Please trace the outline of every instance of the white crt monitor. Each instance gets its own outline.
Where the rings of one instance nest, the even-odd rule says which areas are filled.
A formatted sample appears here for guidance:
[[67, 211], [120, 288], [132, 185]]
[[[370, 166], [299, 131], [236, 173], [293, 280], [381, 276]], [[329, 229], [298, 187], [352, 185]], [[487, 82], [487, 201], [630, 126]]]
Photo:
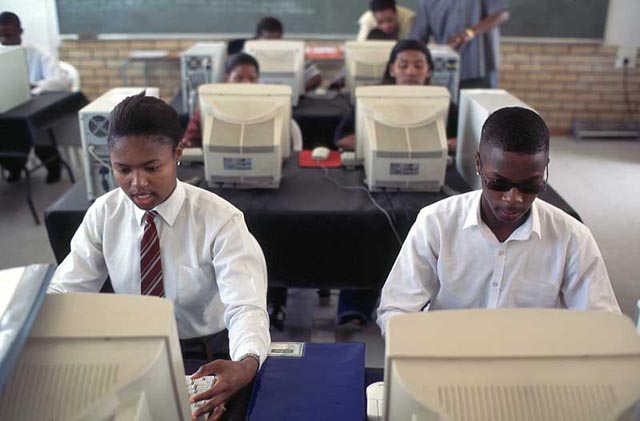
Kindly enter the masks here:
[[282, 85], [254, 84], [210, 84], [199, 87], [200, 108], [202, 119], [202, 133], [206, 180], [209, 186], [230, 186], [254, 188], [279, 188], [283, 160], [290, 155], [291, 95], [291, 87]]
[[397, 189], [411, 191], [438, 191], [444, 184], [447, 154], [446, 123], [450, 98], [448, 91], [445, 87], [389, 85], [385, 86], [364, 86], [356, 88], [356, 144], [357, 158], [363, 158], [367, 184], [370, 190], [389, 189]]
[[244, 52], [254, 56], [258, 62], [260, 67], [260, 82], [266, 84], [272, 84], [287, 85], [291, 87], [292, 105], [297, 106], [300, 96], [304, 94], [305, 90], [305, 43], [301, 41], [269, 40], [248, 40], [244, 46]]
[[25, 50], [20, 47], [0, 47], [0, 113], [6, 112], [30, 100], [30, 87], [27, 63]]
[[187, 112], [192, 116], [195, 108], [195, 99], [198, 87], [202, 84], [219, 83], [224, 82], [225, 74], [226, 43], [222, 42], [211, 42], [207, 43], [197, 43], [192, 46], [180, 54], [181, 66], [182, 92], [183, 110]]
[[481, 421], [542, 420], [637, 420], [640, 415], [638, 403], [640, 396], [640, 339], [631, 320], [621, 314], [553, 309], [519, 309], [477, 310], [447, 310], [400, 315], [390, 319], [387, 326], [384, 395], [384, 420], [477, 420]]
[[5, 420], [190, 420], [191, 416], [173, 306], [168, 300], [155, 297], [118, 294], [81, 294], [46, 295], [26, 343], [0, 398], [0, 419]]
[[532, 108], [505, 90], [497, 89], [472, 89], [460, 91], [460, 96], [456, 154], [456, 168], [463, 178], [469, 185], [473, 191], [482, 188], [480, 177], [476, 174], [475, 156], [478, 151], [483, 124], [490, 114], [501, 108], [516, 106], [531, 109]]
[[353, 102], [355, 98], [355, 89], [359, 86], [380, 84], [384, 75], [391, 52], [397, 41], [374, 40], [369, 41], [347, 41], [344, 45], [344, 53], [346, 76], [345, 81]]

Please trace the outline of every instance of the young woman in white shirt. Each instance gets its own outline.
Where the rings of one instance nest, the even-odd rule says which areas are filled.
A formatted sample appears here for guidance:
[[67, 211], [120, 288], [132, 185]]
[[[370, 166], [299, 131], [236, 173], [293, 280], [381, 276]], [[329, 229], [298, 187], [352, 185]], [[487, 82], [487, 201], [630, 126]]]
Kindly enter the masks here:
[[211, 419], [219, 419], [226, 410], [225, 404], [239, 391], [246, 392], [257, 371], [266, 358], [270, 344], [269, 322], [266, 310], [266, 265], [259, 245], [247, 229], [241, 212], [213, 193], [178, 181], [176, 175], [182, 152], [182, 130], [176, 111], [160, 100], [140, 93], [121, 102], [111, 113], [108, 141], [114, 176], [120, 187], [98, 198], [90, 208], [71, 242], [71, 251], [54, 274], [49, 292], [98, 292], [109, 275], [115, 293], [158, 295], [173, 301], [183, 357], [212, 360], [198, 370], [197, 376], [215, 374], [218, 379], [211, 389], [194, 396], [195, 400], [210, 400], [194, 412], [195, 416], [211, 412]]

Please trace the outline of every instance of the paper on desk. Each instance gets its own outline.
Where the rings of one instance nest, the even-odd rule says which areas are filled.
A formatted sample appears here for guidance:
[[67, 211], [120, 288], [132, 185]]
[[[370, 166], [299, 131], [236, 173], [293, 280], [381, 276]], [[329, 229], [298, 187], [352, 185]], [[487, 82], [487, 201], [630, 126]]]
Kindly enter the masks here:
[[304, 355], [304, 342], [273, 342], [270, 349], [269, 356], [272, 357], [294, 357], [299, 358]]
[[129, 55], [129, 59], [145, 59], [162, 58], [168, 56], [169, 53], [168, 50], [132, 50]]

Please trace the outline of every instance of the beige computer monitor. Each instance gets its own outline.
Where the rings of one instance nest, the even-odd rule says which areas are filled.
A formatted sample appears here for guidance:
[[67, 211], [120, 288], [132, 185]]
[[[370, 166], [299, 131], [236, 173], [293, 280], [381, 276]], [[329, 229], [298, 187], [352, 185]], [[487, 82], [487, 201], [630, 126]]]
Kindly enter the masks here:
[[498, 109], [516, 106], [535, 110], [507, 91], [500, 89], [469, 89], [460, 91], [456, 152], [456, 168], [473, 191], [482, 187], [480, 178], [476, 171], [476, 156], [479, 146], [482, 128], [488, 116]]
[[203, 151], [206, 180], [209, 186], [227, 186], [255, 188], [277, 188], [280, 184], [282, 161], [290, 155], [291, 109], [291, 87], [282, 85], [256, 84], [211, 84], [199, 86], [199, 95], [202, 126]]
[[90, 420], [105, 419], [128, 420], [191, 420], [191, 415], [173, 306], [168, 300], [155, 297], [118, 294], [85, 294], [47, 295], [39, 311], [26, 344], [0, 396], [0, 420]]
[[438, 191], [444, 184], [447, 155], [446, 122], [449, 107], [450, 95], [445, 87], [385, 85], [387, 86], [361, 86], [356, 89], [356, 157], [364, 160], [366, 182], [370, 190], [378, 190], [382, 189], [416, 191]]
[[0, 47], [0, 113], [6, 112], [30, 100], [30, 87], [25, 49], [21, 47]]
[[391, 52], [397, 41], [373, 40], [370, 41], [349, 41], [345, 42], [344, 47], [345, 71], [346, 70], [345, 82], [353, 103], [355, 100], [355, 89], [360, 86], [381, 84]]
[[640, 397], [640, 339], [631, 320], [619, 314], [553, 309], [523, 309], [477, 310], [447, 310], [401, 315], [389, 319], [386, 331], [386, 349], [384, 407], [385, 420], [574, 420], [591, 420], [638, 419], [637, 404]]
[[305, 43], [301, 41], [277, 40], [248, 40], [244, 45], [244, 52], [254, 56], [258, 62], [260, 67], [260, 83], [269, 84], [286, 85], [291, 87], [291, 101], [293, 106], [297, 106], [299, 101], [299, 97], [305, 93], [305, 81], [304, 77], [305, 71]]

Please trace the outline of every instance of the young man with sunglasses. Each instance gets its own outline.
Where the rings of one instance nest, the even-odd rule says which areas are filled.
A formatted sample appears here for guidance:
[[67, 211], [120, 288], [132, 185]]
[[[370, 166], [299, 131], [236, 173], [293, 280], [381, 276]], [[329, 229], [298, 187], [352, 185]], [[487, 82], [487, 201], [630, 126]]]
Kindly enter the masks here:
[[388, 277], [382, 292], [377, 321], [384, 335], [387, 320], [397, 314], [440, 309], [523, 307], [558, 308], [620, 312], [601, 254], [589, 229], [561, 210], [537, 198], [547, 183], [549, 155], [549, 130], [539, 115], [528, 109], [513, 107], [498, 110], [489, 116], [482, 129], [480, 146], [476, 161], [477, 171], [482, 180], [482, 190], [454, 196], [424, 208], [419, 214]]

